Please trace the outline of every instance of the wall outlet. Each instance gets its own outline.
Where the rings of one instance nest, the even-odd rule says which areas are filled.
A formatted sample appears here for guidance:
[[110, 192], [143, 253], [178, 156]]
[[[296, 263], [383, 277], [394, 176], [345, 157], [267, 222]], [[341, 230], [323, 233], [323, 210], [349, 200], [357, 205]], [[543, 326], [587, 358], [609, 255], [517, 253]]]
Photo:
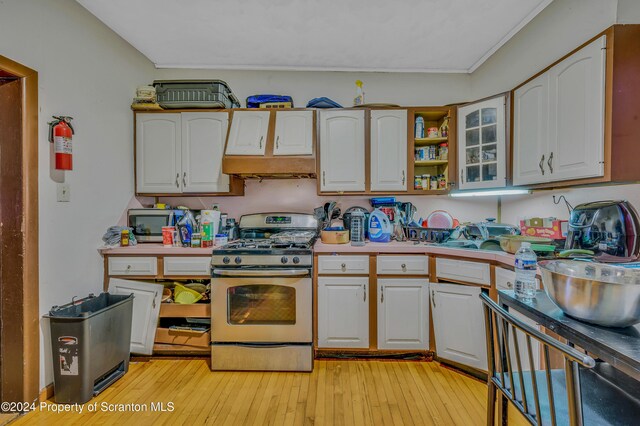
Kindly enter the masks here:
[[66, 183], [58, 183], [57, 186], [57, 201], [60, 202], [70, 202], [70, 184]]

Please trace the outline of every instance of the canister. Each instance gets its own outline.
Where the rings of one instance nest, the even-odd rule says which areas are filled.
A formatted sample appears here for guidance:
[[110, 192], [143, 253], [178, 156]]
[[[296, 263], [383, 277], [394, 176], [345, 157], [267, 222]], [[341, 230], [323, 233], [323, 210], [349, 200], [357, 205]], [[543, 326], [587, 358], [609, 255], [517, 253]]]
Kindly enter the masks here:
[[162, 228], [162, 232], [163, 246], [166, 247], [172, 247], [173, 245], [173, 240], [175, 228], [172, 226], [163, 226]]

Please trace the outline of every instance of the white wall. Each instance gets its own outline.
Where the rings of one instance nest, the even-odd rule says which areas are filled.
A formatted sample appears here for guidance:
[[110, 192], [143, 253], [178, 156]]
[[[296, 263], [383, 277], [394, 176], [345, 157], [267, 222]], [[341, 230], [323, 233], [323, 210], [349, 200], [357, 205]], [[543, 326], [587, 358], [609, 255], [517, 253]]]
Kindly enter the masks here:
[[636, 0], [618, 0], [617, 17], [617, 22], [623, 24], [635, 24], [640, 23], [640, 1]]
[[[43, 315], [53, 306], [69, 302], [73, 296], [83, 297], [92, 292], [98, 294], [102, 288], [102, 263], [96, 249], [106, 228], [117, 221], [133, 192], [132, 114], [129, 107], [136, 86], [153, 79], [154, 67], [148, 60], [73, 0], [5, 0], [0, 3], [0, 53], [37, 71], [39, 78], [39, 125], [40, 311]], [[65, 173], [51, 173], [47, 123], [53, 115], [72, 115], [76, 133], [74, 137], [74, 170]], [[42, 320], [41, 327], [46, 333], [41, 345], [40, 388], [52, 381], [47, 323]], [[56, 180], [63, 180], [71, 185], [71, 203], [56, 203]]]
[[[471, 75], [471, 90], [474, 100], [510, 90], [522, 82], [616, 22], [617, 14], [617, 0], [555, 0], [493, 55]], [[632, 2], [638, 0], [622, 0]]]
[[220, 79], [227, 82], [244, 108], [246, 96], [269, 93], [293, 96], [295, 107], [305, 107], [308, 101], [317, 97], [328, 97], [345, 107], [352, 106], [355, 95], [355, 82], [358, 78], [364, 82], [365, 103], [393, 103], [405, 106], [420, 106], [443, 105], [470, 100], [470, 76], [465, 74], [368, 73], [293, 71], [239, 71], [215, 70], [158, 69], [155, 76], [156, 79]]

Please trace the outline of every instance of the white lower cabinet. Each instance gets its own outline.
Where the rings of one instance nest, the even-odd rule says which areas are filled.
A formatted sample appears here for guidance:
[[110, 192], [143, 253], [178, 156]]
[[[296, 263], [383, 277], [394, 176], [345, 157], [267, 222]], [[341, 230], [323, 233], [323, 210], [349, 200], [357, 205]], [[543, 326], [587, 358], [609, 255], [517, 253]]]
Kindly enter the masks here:
[[431, 297], [431, 306], [433, 317], [435, 335], [436, 351], [438, 358], [451, 361], [480, 370], [487, 371], [487, 361], [485, 329], [483, 307], [479, 295], [481, 291], [480, 287], [443, 283], [430, 283]]
[[377, 289], [378, 349], [404, 349], [427, 350], [429, 345], [429, 283], [427, 279], [391, 278], [378, 278]]
[[318, 277], [318, 348], [369, 348], [369, 277]]
[[155, 284], [146, 282], [111, 278], [109, 282], [109, 293], [124, 295], [134, 294], [132, 318], [131, 343], [130, 349], [132, 353], [151, 355], [153, 351], [154, 340], [158, 321], [163, 288], [163, 284]]

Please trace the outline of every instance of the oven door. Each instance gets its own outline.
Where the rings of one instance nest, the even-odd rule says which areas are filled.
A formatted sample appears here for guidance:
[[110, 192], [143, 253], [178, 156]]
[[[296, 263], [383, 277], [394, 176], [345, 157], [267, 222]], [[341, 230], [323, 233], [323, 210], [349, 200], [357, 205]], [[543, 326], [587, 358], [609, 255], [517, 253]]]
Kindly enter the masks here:
[[[279, 277], [259, 275], [251, 271], [248, 276], [213, 276], [211, 290], [212, 319], [211, 336], [213, 342], [241, 343], [245, 342], [254, 343], [270, 342], [279, 343], [312, 343], [312, 280], [308, 271], [291, 269], [282, 271], [284, 276]], [[228, 272], [242, 274], [244, 270]]]

